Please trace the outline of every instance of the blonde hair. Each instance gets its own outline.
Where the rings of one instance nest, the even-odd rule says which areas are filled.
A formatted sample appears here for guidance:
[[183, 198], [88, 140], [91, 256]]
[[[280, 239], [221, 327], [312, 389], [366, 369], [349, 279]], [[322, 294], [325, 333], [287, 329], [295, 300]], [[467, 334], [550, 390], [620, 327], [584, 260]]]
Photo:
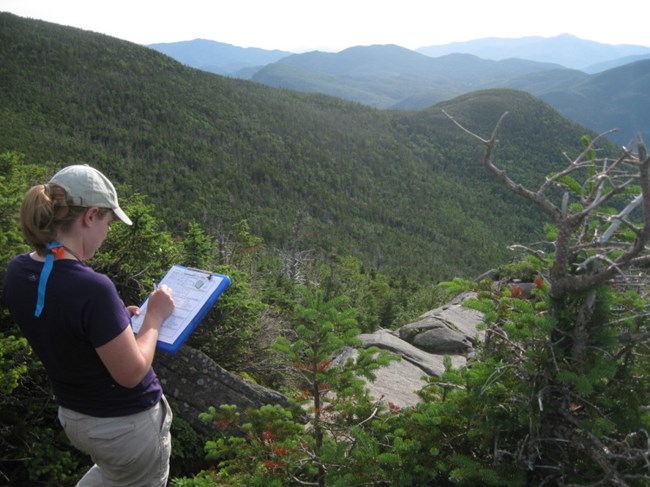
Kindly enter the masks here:
[[[54, 240], [59, 232], [64, 232], [70, 229], [75, 221], [85, 212], [87, 208], [75, 205], [63, 187], [53, 183], [34, 186], [28, 190], [23, 200], [20, 216], [21, 229], [26, 239], [34, 248], [39, 255], [47, 255], [47, 245]], [[99, 214], [102, 218], [111, 209], [101, 209]]]

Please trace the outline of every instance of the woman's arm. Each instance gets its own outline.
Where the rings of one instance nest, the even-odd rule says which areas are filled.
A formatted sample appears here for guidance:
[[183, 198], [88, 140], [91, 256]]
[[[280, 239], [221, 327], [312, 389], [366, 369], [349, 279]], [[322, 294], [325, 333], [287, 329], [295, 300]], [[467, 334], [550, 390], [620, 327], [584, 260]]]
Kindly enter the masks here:
[[132, 388], [138, 385], [149, 370], [153, 361], [161, 323], [173, 312], [174, 306], [171, 289], [162, 284], [157, 290], [150, 294], [146, 314], [137, 337], [134, 334], [131, 326], [127, 326], [120, 335], [95, 350], [115, 381], [123, 387]]

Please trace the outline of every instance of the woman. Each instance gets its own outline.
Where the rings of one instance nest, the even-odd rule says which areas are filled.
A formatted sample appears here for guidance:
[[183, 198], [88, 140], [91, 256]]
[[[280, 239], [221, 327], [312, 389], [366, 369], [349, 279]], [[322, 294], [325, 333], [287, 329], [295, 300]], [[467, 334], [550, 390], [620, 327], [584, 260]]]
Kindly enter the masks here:
[[79, 486], [153, 486], [166, 485], [169, 472], [171, 410], [164, 397], [161, 386], [151, 366], [161, 324], [174, 308], [171, 290], [163, 285], [151, 294], [143, 325], [136, 338], [130, 325], [131, 316], [140, 312], [137, 306], [125, 307], [110, 279], [85, 265], [84, 261], [91, 258], [106, 238], [111, 224], [116, 218], [130, 226], [132, 222], [119, 206], [116, 192], [112, 184], [102, 173], [87, 165], [72, 165], [58, 172], [48, 184], [34, 186], [26, 193], [21, 210], [21, 227], [34, 252], [17, 256], [8, 266], [4, 286], [4, 298], [12, 317], [18, 324], [46, 369], [59, 407], [59, 419], [72, 444], [90, 455], [95, 464], [79, 482]]

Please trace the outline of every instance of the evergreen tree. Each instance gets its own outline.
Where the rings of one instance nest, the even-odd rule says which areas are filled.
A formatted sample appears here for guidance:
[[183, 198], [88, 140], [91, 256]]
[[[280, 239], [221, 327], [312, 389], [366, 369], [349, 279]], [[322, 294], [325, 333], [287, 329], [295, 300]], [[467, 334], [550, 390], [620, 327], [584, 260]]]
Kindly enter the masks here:
[[[227, 481], [232, 485], [282, 485], [309, 482], [319, 485], [353, 485], [360, 482], [368, 482], [376, 476], [376, 472], [363, 467], [369, 450], [375, 448], [363, 432], [365, 423], [377, 415], [382, 406], [367, 395], [365, 380], [374, 380], [374, 371], [395, 358], [375, 348], [359, 349], [354, 308], [340, 309], [347, 299], [341, 296], [327, 301], [320, 290], [310, 291], [303, 287], [304, 304], [298, 306], [293, 340], [279, 339], [276, 348], [287, 356], [297, 373], [298, 392], [294, 399], [295, 409], [286, 409], [279, 406], [266, 406], [258, 410], [248, 410], [243, 420], [233, 406], [223, 405], [218, 409], [214, 408], [202, 415], [203, 419], [227, 431], [220, 438], [206, 444], [207, 455], [218, 461], [217, 485]], [[339, 363], [333, 362], [333, 358], [348, 347], [356, 348], [356, 356]], [[240, 431], [241, 435], [231, 435], [233, 428]]]

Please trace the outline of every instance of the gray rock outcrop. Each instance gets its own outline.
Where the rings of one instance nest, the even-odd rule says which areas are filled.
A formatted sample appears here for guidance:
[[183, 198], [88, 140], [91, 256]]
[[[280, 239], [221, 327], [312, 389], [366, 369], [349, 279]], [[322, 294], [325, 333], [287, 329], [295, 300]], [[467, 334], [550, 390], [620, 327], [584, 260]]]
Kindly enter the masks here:
[[238, 411], [244, 411], [248, 408], [259, 408], [267, 404], [278, 404], [289, 406], [286, 397], [275, 391], [265, 388], [227, 371], [200, 350], [185, 345], [175, 354], [156, 353], [154, 367], [167, 397], [173, 400], [178, 409], [179, 414], [197, 431], [207, 433], [208, 427], [199, 420], [199, 414], [207, 411], [210, 406], [217, 407], [222, 404], [232, 404], [238, 406]]
[[[364, 334], [359, 336], [365, 348], [374, 347], [387, 350], [401, 357], [402, 360], [410, 363], [419, 368], [421, 372], [428, 375], [439, 376], [444, 372], [444, 355], [429, 353], [413, 345], [402, 339], [396, 334], [387, 330], [379, 330], [371, 334]], [[465, 364], [465, 357], [458, 355], [456, 355], [451, 358], [455, 366], [461, 366]]]
[[[444, 356], [450, 357], [452, 367], [456, 368], [465, 366], [469, 357], [473, 356], [475, 344], [484, 339], [484, 331], [478, 328], [484, 317], [480, 312], [463, 306], [464, 301], [475, 296], [475, 293], [466, 293], [447, 304], [423, 314], [417, 321], [403, 326], [396, 331], [380, 330], [373, 333], [359, 336], [365, 348], [376, 347], [390, 352], [400, 357], [400, 361], [391, 362], [389, 366], [381, 368], [376, 371], [377, 380], [368, 384], [369, 393], [375, 398], [400, 407], [414, 406], [419, 400], [418, 392], [427, 384], [428, 377], [441, 376], [444, 372]], [[354, 357], [356, 352], [350, 349], [338, 356], [336, 360], [345, 360], [349, 357]]]
[[466, 300], [474, 296], [474, 293], [465, 293], [449, 303], [441, 307], [430, 311], [422, 315], [418, 321], [405, 325], [398, 330], [400, 338], [427, 352], [434, 354], [461, 355], [467, 356], [471, 354], [476, 343], [484, 338], [484, 331], [477, 329], [483, 318], [482, 313], [465, 307], [461, 304]]
[[[423, 369], [411, 362], [406, 360], [392, 361], [388, 366], [383, 367], [376, 371], [377, 380], [367, 383], [367, 387], [371, 396], [386, 403], [390, 403], [401, 408], [409, 407], [417, 403], [419, 399], [417, 392], [423, 388], [427, 383]], [[356, 359], [358, 352], [355, 348], [347, 348], [333, 361], [333, 365], [337, 366], [343, 363], [349, 358]], [[393, 353], [400, 354], [394, 350]]]

